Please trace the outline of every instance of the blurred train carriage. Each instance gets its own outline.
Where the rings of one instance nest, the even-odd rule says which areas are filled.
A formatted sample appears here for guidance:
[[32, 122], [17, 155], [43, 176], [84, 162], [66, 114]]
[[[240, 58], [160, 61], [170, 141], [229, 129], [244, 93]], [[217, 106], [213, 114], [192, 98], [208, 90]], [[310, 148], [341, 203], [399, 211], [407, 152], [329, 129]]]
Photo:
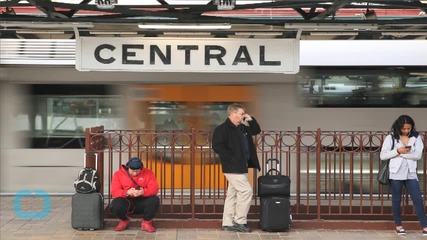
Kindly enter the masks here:
[[[274, 130], [273, 135], [284, 134], [284, 139], [275, 139], [271, 144], [268, 130], [256, 139], [261, 160], [271, 157], [283, 158], [283, 171], [288, 174], [299, 168], [301, 189], [292, 188], [295, 194], [301, 193], [314, 194], [319, 187], [322, 192], [349, 193], [364, 193], [379, 192], [379, 187], [372, 177], [377, 168], [380, 143], [381, 139], [375, 139], [386, 132], [372, 133], [373, 142], [349, 136], [358, 132], [336, 133], [336, 137], [326, 137], [317, 150], [316, 135], [310, 136], [310, 126], [316, 126], [326, 130], [331, 129], [388, 129], [391, 121], [386, 122], [387, 118], [393, 117], [403, 108], [395, 108], [386, 101], [382, 103], [366, 101], [367, 108], [361, 103], [355, 108], [343, 109], [343, 106], [351, 106], [350, 102], [344, 103], [343, 97], [353, 94], [351, 90], [360, 88], [359, 82], [369, 79], [369, 87], [378, 85], [372, 83], [373, 76], [381, 75], [382, 87], [397, 92], [410, 92], [422, 98], [426, 85], [422, 75], [417, 78], [403, 71], [377, 70], [343, 70], [336, 72], [327, 69], [316, 68], [302, 70], [297, 76], [301, 84], [309, 77], [314, 91], [306, 91], [307, 86], [303, 84], [295, 87], [272, 85], [175, 85], [126, 84], [122, 85], [44, 84], [20, 85], [29, 91], [20, 100], [23, 105], [18, 105], [12, 126], [18, 134], [13, 137], [21, 140], [17, 145], [27, 149], [25, 154], [40, 158], [38, 149], [44, 149], [43, 153], [59, 152], [63, 149], [80, 149], [84, 147], [84, 127], [102, 125], [114, 135], [124, 129], [131, 130], [120, 140], [112, 137], [112, 148], [129, 147], [132, 142], [132, 149], [126, 150], [128, 155], [114, 156], [116, 168], [131, 156], [139, 155], [149, 167], [154, 169], [160, 176], [162, 187], [166, 189], [174, 188], [187, 189], [193, 184], [196, 189], [221, 189], [224, 185], [219, 162], [209, 144], [210, 130], [226, 119], [226, 107], [233, 102], [243, 102], [261, 121], [262, 129], [272, 129], [276, 126], [304, 126], [301, 131], [306, 133], [300, 136], [297, 131], [288, 131]], [[417, 119], [424, 115], [421, 100], [405, 106], [405, 110]], [[59, 166], [76, 165], [75, 159], [80, 159], [80, 150], [73, 155], [63, 157]], [[334, 115], [336, 119], [330, 119], [331, 113], [327, 107], [340, 107], [336, 111], [344, 113]], [[333, 87], [344, 82], [347, 90], [337, 89], [339, 93], [334, 93]], [[394, 83], [407, 79], [408, 87], [395, 89], [401, 83]], [[305, 103], [312, 97], [319, 99], [315, 104], [308, 104], [308, 109]], [[22, 164], [37, 165], [41, 163], [25, 160]], [[422, 175], [424, 167], [421, 160], [418, 172]], [[6, 189], [14, 189], [6, 178]], [[342, 137], [345, 142], [338, 145], [337, 137]], [[63, 187], [47, 186], [53, 189], [68, 189]], [[329, 86], [327, 91], [318, 91], [322, 87]], [[303, 99], [303, 106], [294, 106]], [[343, 98], [339, 101], [330, 100], [336, 97]], [[380, 112], [371, 106], [382, 107]], [[197, 180], [191, 183], [192, 173]], [[316, 178], [316, 171], [320, 171], [320, 178]], [[351, 76], [360, 75], [357, 81]], [[194, 139], [191, 129], [197, 132]], [[189, 171], [194, 163], [194, 172]], [[292, 141], [285, 145], [282, 141]], [[370, 123], [361, 126], [357, 123]], [[7, 161], [11, 166], [16, 163]], [[67, 171], [62, 166], [60, 171]], [[317, 156], [318, 149], [322, 154]]]
[[[236, 102], [249, 103], [255, 96], [255, 90], [249, 86], [210, 86], [180, 85], [176, 86], [166, 85], [131, 85], [127, 100], [128, 109], [128, 127], [133, 131], [120, 131], [116, 133], [121, 136], [119, 140], [113, 138], [116, 132], [112, 131], [106, 136], [112, 136], [111, 147], [125, 156], [119, 156], [120, 162], [126, 161], [130, 156], [139, 156], [149, 168], [154, 170], [159, 180], [161, 189], [182, 189], [186, 192], [192, 185], [197, 189], [223, 189], [225, 185], [225, 180], [222, 176], [219, 161], [212, 152], [210, 142], [212, 130], [227, 118], [226, 108], [231, 103]], [[192, 183], [191, 179], [197, 179]], [[193, 166], [194, 172], [190, 171]]]

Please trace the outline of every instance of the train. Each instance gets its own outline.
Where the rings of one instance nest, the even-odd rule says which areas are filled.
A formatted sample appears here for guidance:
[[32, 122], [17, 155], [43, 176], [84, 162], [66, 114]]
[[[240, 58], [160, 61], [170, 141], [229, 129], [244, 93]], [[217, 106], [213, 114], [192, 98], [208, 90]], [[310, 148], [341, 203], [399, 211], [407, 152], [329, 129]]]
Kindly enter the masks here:
[[[214, 73], [188, 72], [78, 72], [70, 61], [54, 65], [51, 60], [39, 61], [23, 58], [21, 62], [1, 62], [0, 67], [0, 143], [1, 185], [0, 194], [15, 194], [20, 191], [41, 189], [51, 194], [70, 194], [74, 193], [73, 182], [83, 164], [85, 128], [101, 125], [110, 130], [187, 130], [192, 128], [209, 131], [226, 119], [226, 107], [233, 102], [243, 103], [247, 108], [247, 112], [257, 118], [263, 130], [294, 131], [298, 129], [313, 131], [319, 129], [331, 131], [389, 131], [393, 120], [402, 114], [409, 114], [416, 120], [418, 130], [427, 130], [425, 118], [427, 102], [427, 72], [425, 58], [421, 56], [427, 46], [425, 41], [412, 40], [402, 41], [354, 41], [325, 40], [321, 41], [301, 41], [300, 71], [296, 74], [266, 73]], [[375, 51], [366, 51], [360, 55], [348, 55], [347, 51], [364, 48], [370, 44], [376, 47]], [[54, 181], [49, 176], [53, 174], [57, 176]], [[3, 47], [5, 39], [0, 39]], [[333, 48], [323, 46], [338, 46]]]

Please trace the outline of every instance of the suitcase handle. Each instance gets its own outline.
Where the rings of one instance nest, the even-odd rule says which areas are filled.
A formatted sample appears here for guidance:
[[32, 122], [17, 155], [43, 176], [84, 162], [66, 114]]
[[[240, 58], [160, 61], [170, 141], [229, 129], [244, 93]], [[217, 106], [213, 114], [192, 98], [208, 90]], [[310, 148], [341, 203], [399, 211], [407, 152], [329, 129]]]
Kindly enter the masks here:
[[276, 175], [281, 175], [281, 172], [279, 170], [275, 169], [272, 169], [268, 170], [269, 171], [265, 174], [268, 175], [273, 175], [272, 172], [276, 172]]
[[86, 169], [86, 159], [88, 154], [95, 155], [95, 168], [97, 171], [98, 167], [97, 169], [98, 159], [98, 153], [91, 152], [89, 153], [85, 153], [84, 156], [84, 163], [83, 165]]
[[[268, 159], [266, 162], [267, 171], [267, 175], [270, 175], [268, 174], [272, 169], [273, 171], [273, 169], [280, 173], [280, 171], [278, 170], [280, 166], [280, 161], [277, 159], [271, 158], [273, 159]], [[276, 162], [276, 166], [274, 169], [273, 167], [273, 162]]]
[[280, 161], [278, 159], [274, 158], [271, 158], [266, 161], [267, 166], [269, 162], [276, 162], [276, 164], [279, 164]]

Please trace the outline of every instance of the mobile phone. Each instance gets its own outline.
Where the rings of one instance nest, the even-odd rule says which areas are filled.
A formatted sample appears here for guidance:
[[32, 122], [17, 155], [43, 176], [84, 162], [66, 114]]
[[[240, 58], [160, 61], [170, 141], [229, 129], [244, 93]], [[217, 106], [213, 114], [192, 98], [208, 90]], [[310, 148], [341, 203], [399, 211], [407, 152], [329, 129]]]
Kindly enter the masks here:
[[411, 149], [411, 146], [405, 146], [405, 148], [410, 149]]

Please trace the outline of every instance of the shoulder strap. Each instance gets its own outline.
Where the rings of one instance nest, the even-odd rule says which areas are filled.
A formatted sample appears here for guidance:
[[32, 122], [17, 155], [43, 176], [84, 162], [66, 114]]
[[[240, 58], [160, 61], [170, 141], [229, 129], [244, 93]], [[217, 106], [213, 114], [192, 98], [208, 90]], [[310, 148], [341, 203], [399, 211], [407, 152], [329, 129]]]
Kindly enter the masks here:
[[393, 134], [391, 134], [391, 138], [392, 142], [391, 150], [395, 149], [394, 148], [394, 143], [395, 145], [394, 138]]
[[126, 172], [129, 177], [135, 185], [139, 188], [141, 188], [138, 183], [134, 180], [130, 174], [129, 173], [127, 168], [126, 171]]

